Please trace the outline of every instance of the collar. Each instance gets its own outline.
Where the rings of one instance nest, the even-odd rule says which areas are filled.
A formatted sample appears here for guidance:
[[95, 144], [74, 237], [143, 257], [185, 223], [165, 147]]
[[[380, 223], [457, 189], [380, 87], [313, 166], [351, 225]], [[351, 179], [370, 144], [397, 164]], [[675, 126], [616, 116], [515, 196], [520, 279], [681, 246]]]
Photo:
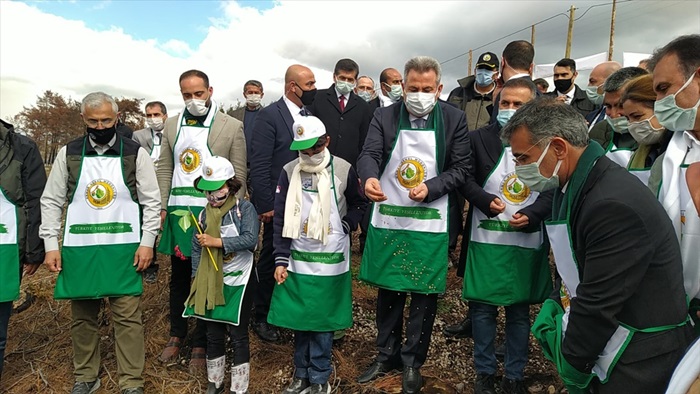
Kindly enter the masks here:
[[530, 77], [530, 74], [526, 73], [519, 73], [514, 75], [508, 80], [519, 78], [526, 77]]
[[686, 163], [690, 163], [700, 161], [700, 140], [697, 139], [694, 134], [689, 131], [684, 131], [683, 138], [688, 150], [686, 158]]
[[115, 147], [117, 140], [117, 134], [115, 131], [115, 134], [107, 145], [98, 145], [88, 136], [84, 137], [89, 141], [89, 146], [87, 146], [85, 151], [86, 155], [94, 155], [92, 154], [103, 155], [109, 153], [116, 155], [120, 155], [119, 148]]
[[416, 119], [424, 119], [427, 123], [428, 116], [429, 118], [430, 113], [427, 114], [421, 117], [417, 117], [412, 114], [409, 113], [409, 121], [413, 123]]
[[290, 100], [286, 95], [283, 95], [283, 100], [293, 117], [299, 115], [301, 108]]
[[345, 103], [347, 103], [349, 99], [350, 93], [346, 94], [340, 94], [342, 93], [338, 92], [337, 87], [336, 88], [334, 83], [334, 90], [336, 94], [337, 100], [339, 101], [341, 96], [343, 96], [345, 99]]

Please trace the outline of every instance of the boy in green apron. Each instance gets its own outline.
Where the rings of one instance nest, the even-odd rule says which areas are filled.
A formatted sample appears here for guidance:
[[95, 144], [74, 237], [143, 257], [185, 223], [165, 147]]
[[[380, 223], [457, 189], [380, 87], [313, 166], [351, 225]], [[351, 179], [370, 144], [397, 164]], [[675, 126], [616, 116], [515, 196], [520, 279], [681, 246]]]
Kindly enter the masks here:
[[249, 379], [249, 350], [248, 327], [252, 303], [253, 263], [259, 225], [253, 204], [246, 200], [238, 200], [235, 195], [243, 185], [236, 177], [232, 164], [224, 157], [214, 156], [203, 163], [202, 175], [195, 180], [194, 186], [205, 193], [208, 202], [194, 227], [202, 230], [194, 233], [192, 244], [192, 256], [194, 279], [183, 316], [193, 316], [206, 322], [207, 334], [207, 346], [206, 350], [208, 385], [207, 394], [219, 394], [224, 392], [225, 356], [226, 332], [231, 334], [235, 360], [231, 369], [231, 394], [247, 394]]
[[268, 320], [270, 324], [294, 330], [295, 340], [294, 362], [295, 366], [294, 379], [284, 394], [315, 393], [330, 393], [329, 377], [332, 371], [331, 354], [334, 331], [349, 328], [352, 324], [352, 314], [350, 260], [350, 232], [356, 228], [364, 213], [367, 203], [360, 189], [359, 179], [351, 165], [341, 158], [331, 155], [327, 148], [330, 140], [323, 123], [317, 117], [307, 116], [293, 124], [294, 139], [289, 149], [299, 151], [299, 158], [287, 164], [280, 175], [275, 202], [274, 239], [276, 268], [274, 276], [278, 286], [274, 288]]

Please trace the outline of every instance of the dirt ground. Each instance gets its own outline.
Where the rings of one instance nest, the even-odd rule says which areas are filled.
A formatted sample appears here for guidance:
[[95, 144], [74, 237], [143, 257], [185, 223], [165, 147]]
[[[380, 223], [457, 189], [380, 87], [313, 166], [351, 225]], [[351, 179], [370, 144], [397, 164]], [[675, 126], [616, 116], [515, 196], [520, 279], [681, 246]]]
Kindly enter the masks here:
[[[55, 276], [42, 266], [34, 276], [26, 278], [22, 287], [34, 296], [34, 302], [25, 310], [11, 317], [4, 370], [0, 387], [0, 393], [68, 393], [73, 385], [72, 351], [70, 337], [70, 302], [53, 300], [52, 296]], [[471, 339], [447, 340], [442, 333], [444, 327], [462, 319], [467, 307], [461, 300], [461, 279], [455, 276], [455, 269], [450, 269], [448, 276], [448, 288], [444, 298], [440, 299], [428, 359], [421, 371], [426, 380], [422, 393], [472, 393], [475, 374], [473, 364]], [[354, 279], [353, 288], [353, 304], [354, 326], [347, 331], [345, 339], [334, 346], [333, 357], [334, 371], [331, 381], [335, 393], [401, 393], [401, 377], [399, 371], [366, 385], [359, 385], [355, 380], [377, 355], [374, 342], [376, 337], [375, 314], [376, 290]], [[160, 270], [156, 284], [145, 284], [142, 302], [146, 342], [145, 389], [147, 393], [204, 393], [206, 389], [206, 376], [194, 376], [187, 372], [188, 343], [182, 350], [182, 357], [178, 365], [165, 367], [156, 360], [168, 338], [168, 287], [170, 264], [166, 256], [160, 256]], [[293, 337], [291, 331], [284, 331], [279, 345], [261, 342], [251, 331], [251, 372], [250, 393], [280, 393], [292, 377]], [[550, 362], [544, 358], [538, 345], [531, 335], [529, 350], [529, 361], [525, 370], [526, 380], [530, 393], [559, 393], [563, 386]], [[100, 374], [102, 387], [97, 393], [118, 393], [116, 357], [108, 304], [106, 304], [100, 320], [102, 368]], [[359, 254], [353, 249], [353, 276], [359, 271]], [[503, 340], [503, 310], [499, 315], [498, 342]], [[535, 306], [530, 308], [532, 320], [539, 308]]]

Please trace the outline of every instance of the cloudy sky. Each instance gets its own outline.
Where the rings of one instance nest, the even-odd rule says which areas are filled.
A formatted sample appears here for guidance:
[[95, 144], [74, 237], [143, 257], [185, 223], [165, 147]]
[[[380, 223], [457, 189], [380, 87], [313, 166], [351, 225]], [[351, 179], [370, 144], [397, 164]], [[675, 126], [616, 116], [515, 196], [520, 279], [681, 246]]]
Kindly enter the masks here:
[[[282, 93], [284, 72], [289, 65], [299, 62], [314, 69], [319, 89], [331, 86], [333, 66], [338, 59], [349, 56], [360, 64], [360, 74], [368, 74], [376, 80], [384, 67], [402, 68], [407, 59], [416, 55], [429, 55], [443, 62], [445, 93], [455, 87], [457, 79], [467, 74], [467, 51], [475, 47], [474, 62], [480, 52], [491, 51], [499, 55], [509, 41], [519, 39], [530, 40], [530, 29], [487, 44], [547, 18], [554, 17], [536, 26], [536, 64], [554, 63], [564, 56], [569, 5], [576, 3], [572, 58], [608, 51], [612, 0], [542, 1], [207, 1], [125, 0], [103, 1], [0, 1], [0, 118], [6, 119], [36, 102], [36, 97], [48, 89], [79, 101], [90, 91], [101, 90], [118, 97], [133, 97], [166, 102], [172, 115], [183, 107], [178, 84], [178, 75], [190, 68], [201, 69], [209, 75], [215, 99], [227, 107], [242, 99], [242, 84], [249, 79], [261, 80], [265, 89], [264, 104], [279, 99]], [[700, 1], [692, 0], [618, 0], [614, 60], [622, 61], [622, 52], [649, 53], [677, 36], [700, 31]], [[577, 81], [580, 86], [586, 85], [583, 72]]]

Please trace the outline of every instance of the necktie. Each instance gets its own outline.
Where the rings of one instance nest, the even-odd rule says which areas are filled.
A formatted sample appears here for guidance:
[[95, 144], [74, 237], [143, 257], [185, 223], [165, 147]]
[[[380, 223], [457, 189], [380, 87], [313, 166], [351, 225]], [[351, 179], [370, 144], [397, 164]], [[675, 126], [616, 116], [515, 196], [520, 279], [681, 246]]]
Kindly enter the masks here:
[[416, 118], [414, 121], [415, 127], [416, 129], [420, 129], [424, 128], [425, 124], [425, 119], [421, 118]]
[[345, 102], [344, 104], [345, 99], [344, 95], [340, 95], [342, 96], [339, 96], [339, 103], [340, 111], [343, 112], [344, 112], [345, 106]]
[[303, 116], [307, 116], [311, 115], [310, 111], [309, 111], [304, 107], [302, 107], [299, 113]]
[[156, 145], [160, 145], [161, 144], [162, 134], [161, 132], [156, 132], [155, 134], [156, 138], [155, 137], [154, 142]]

